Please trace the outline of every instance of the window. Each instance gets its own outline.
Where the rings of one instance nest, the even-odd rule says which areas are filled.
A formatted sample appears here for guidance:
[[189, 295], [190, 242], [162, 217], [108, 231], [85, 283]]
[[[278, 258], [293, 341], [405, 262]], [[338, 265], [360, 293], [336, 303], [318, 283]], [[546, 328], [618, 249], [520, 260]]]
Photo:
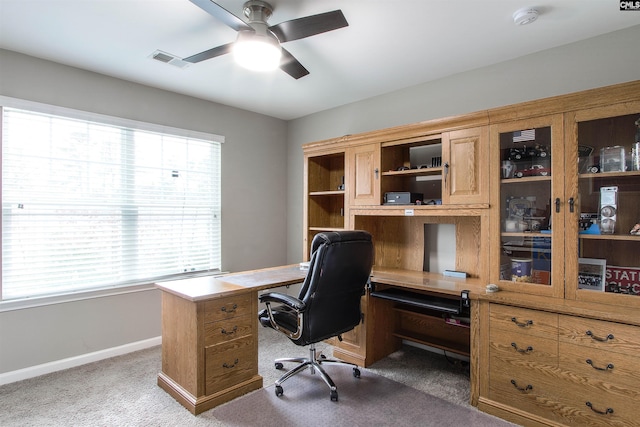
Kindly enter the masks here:
[[213, 135], [207, 140], [172, 133], [153, 131], [110, 123], [5, 107], [2, 111], [2, 279], [0, 294], [2, 301], [147, 283], [181, 274], [219, 270], [221, 265], [220, 172], [221, 138]]

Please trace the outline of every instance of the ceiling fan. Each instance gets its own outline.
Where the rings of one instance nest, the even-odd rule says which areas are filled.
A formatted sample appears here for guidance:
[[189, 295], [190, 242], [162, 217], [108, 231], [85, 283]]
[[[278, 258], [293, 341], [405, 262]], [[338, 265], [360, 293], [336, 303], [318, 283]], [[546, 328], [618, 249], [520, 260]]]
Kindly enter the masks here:
[[[194, 4], [239, 33], [236, 41], [206, 50], [183, 59], [190, 63], [198, 63], [233, 51], [237, 61], [241, 62], [244, 54], [244, 60], [254, 60], [258, 54], [246, 51], [243, 47], [259, 45], [264, 48], [274, 56], [260, 58], [271, 62], [271, 69], [278, 67], [294, 78], [298, 79], [310, 73], [295, 57], [279, 44], [286, 42], [300, 39], [349, 26], [341, 10], [337, 10], [282, 22], [271, 26], [266, 23], [274, 8], [265, 1], [257, 0], [251, 0], [244, 3], [243, 12], [247, 19], [247, 23], [212, 0], [189, 0]], [[258, 65], [251, 69], [260, 69], [263, 65]], [[251, 68], [250, 64], [244, 64], [247, 68]]]

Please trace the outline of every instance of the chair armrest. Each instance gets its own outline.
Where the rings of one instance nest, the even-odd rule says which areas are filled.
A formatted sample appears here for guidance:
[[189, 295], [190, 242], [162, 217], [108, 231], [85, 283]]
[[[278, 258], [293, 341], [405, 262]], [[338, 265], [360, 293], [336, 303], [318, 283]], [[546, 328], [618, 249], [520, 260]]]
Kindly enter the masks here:
[[306, 306], [304, 302], [293, 296], [281, 293], [273, 292], [269, 292], [259, 296], [259, 302], [274, 302], [283, 304], [297, 311], [303, 311]]

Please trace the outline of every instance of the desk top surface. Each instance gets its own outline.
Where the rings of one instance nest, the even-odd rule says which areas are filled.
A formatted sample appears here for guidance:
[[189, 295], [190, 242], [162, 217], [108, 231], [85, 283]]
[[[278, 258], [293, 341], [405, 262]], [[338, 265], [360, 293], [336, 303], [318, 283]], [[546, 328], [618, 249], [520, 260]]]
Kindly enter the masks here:
[[[197, 301], [244, 292], [264, 290], [276, 287], [301, 283], [304, 279], [308, 270], [301, 270], [298, 264], [246, 271], [216, 276], [204, 276], [157, 283], [158, 288], [192, 301]], [[472, 298], [485, 291], [484, 286], [478, 279], [469, 278], [465, 279], [460, 279], [427, 272], [396, 269], [374, 268], [372, 274], [372, 282], [382, 284], [440, 294], [459, 296], [462, 290], [470, 290]]]
[[216, 276], [203, 276], [156, 283], [158, 288], [192, 301], [204, 300], [213, 297], [220, 297], [230, 294], [236, 294], [241, 292], [262, 290], [292, 284], [301, 283], [306, 275], [306, 270], [302, 270], [298, 264], [247, 271]]

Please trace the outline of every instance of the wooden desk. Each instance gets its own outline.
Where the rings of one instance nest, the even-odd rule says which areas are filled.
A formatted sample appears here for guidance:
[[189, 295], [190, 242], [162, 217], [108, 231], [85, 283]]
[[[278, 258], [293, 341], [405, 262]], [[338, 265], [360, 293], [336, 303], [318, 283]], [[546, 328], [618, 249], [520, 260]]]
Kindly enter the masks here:
[[[243, 272], [215, 277], [202, 277], [158, 283], [158, 287], [162, 292], [162, 370], [158, 376], [158, 385], [195, 415], [261, 387], [263, 383], [258, 371], [258, 344], [257, 333], [258, 291], [302, 282], [307, 274], [297, 265], [286, 266]], [[413, 336], [398, 328], [394, 319], [403, 318], [397, 315], [399, 309], [386, 301], [370, 297], [368, 292], [363, 298], [363, 312], [368, 313], [364, 324], [343, 336], [344, 340], [334, 350], [334, 356], [366, 366], [395, 350], [403, 337], [428, 343], [430, 338], [422, 337], [413, 330]], [[378, 286], [404, 288], [419, 292], [457, 298], [463, 289], [470, 289], [474, 299], [477, 293], [484, 290], [477, 279], [454, 279], [423, 272], [374, 268], [371, 281]], [[344, 347], [362, 333], [366, 339], [361, 345], [362, 358]], [[415, 312], [404, 316], [411, 322], [424, 327], [427, 317]], [[465, 355], [468, 344], [464, 336], [454, 349]], [[362, 332], [362, 326], [366, 327], [367, 333]]]
[[262, 378], [258, 373], [257, 307], [259, 290], [303, 282], [306, 273], [297, 264], [214, 277], [200, 277], [157, 283], [158, 288], [162, 291], [162, 370], [158, 376], [158, 385], [195, 415], [263, 386]]

